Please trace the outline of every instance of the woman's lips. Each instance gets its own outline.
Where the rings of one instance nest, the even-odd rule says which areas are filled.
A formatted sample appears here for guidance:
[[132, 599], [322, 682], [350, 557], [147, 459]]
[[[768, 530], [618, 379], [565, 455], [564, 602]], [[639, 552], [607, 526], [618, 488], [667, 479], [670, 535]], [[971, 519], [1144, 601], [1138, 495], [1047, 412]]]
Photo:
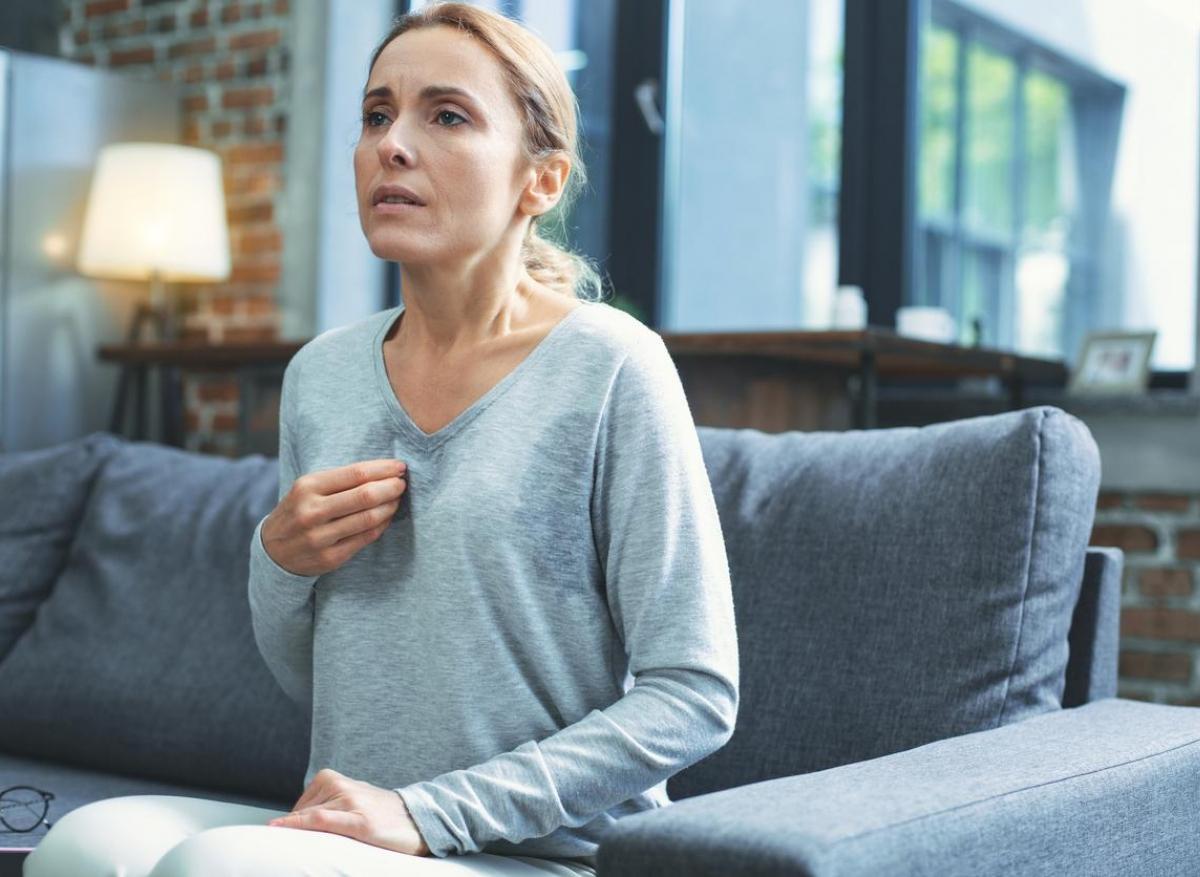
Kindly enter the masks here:
[[405, 213], [409, 211], [423, 208], [426, 205], [420, 205], [412, 203], [400, 203], [381, 201], [373, 206], [373, 211], [383, 213]]

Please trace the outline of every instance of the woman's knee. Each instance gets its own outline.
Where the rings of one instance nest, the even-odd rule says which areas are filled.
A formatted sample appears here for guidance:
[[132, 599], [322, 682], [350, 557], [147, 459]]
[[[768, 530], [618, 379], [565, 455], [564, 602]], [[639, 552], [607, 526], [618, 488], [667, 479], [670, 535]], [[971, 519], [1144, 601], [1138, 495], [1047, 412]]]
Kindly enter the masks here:
[[228, 825], [199, 831], [177, 844], [164, 854], [147, 877], [204, 877], [208, 875], [258, 875], [272, 877], [277, 874], [302, 873], [299, 862], [295, 871], [287, 870], [287, 854], [276, 844], [280, 829], [263, 825]]
[[57, 819], [23, 864], [23, 877], [54, 877], [65, 874], [87, 877], [109, 877], [114, 874], [145, 874], [163, 852], [162, 841], [173, 845], [177, 838], [156, 839], [153, 828], [145, 823], [146, 812], [160, 805], [159, 796], [135, 795], [98, 800], [76, 808]]

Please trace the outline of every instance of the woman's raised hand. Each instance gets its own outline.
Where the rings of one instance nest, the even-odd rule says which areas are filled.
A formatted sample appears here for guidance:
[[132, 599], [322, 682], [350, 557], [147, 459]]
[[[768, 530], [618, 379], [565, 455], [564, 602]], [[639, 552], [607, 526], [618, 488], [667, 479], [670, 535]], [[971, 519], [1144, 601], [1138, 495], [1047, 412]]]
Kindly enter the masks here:
[[393, 459], [375, 459], [297, 476], [288, 492], [264, 521], [261, 532], [263, 544], [272, 561], [295, 575], [321, 575], [338, 568], [363, 547], [378, 538], [390, 524], [406, 486], [406, 463]]

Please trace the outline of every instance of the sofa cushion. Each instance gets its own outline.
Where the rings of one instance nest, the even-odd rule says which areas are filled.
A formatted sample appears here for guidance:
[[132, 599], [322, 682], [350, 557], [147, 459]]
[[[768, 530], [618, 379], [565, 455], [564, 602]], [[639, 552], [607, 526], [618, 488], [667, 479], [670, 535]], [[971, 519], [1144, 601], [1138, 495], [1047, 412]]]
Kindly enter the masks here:
[[740, 705], [734, 736], [722, 749], [670, 779], [667, 792], [674, 799], [775, 777], [815, 771], [900, 751], [943, 738], [997, 727], [1060, 707], [1068, 649], [1068, 632], [1082, 577], [1099, 483], [1099, 452], [1085, 424], [1057, 408], [1042, 407], [927, 426], [858, 431], [766, 434], [757, 430], [698, 428], [731, 563], [740, 656]]
[[120, 439], [106, 432], [95, 432], [86, 436], [41, 449], [0, 454], [0, 538], [0, 662], [33, 620], [38, 607], [50, 592], [51, 586], [65, 565], [68, 548], [77, 528], [97, 469], [120, 444]]
[[280, 799], [299, 797], [307, 761], [310, 720], [282, 693], [259, 654], [251, 627], [247, 591], [250, 538], [258, 521], [275, 506], [278, 461], [258, 454], [232, 460], [144, 442], [123, 441], [98, 472], [64, 569], [28, 630], [0, 666], [0, 751], [176, 783]]

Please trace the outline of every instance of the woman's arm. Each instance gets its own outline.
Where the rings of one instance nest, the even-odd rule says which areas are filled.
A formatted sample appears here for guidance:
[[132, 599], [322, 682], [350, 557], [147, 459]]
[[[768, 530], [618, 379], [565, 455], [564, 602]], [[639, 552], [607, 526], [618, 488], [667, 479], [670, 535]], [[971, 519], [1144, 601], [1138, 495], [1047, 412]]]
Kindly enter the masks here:
[[530, 740], [482, 763], [397, 789], [434, 856], [475, 852], [494, 839], [515, 842], [548, 834], [561, 826], [579, 826], [659, 783], [723, 746], [732, 735], [738, 707], [738, 654], [729, 568], [719, 519], [698, 436], [678, 374], [662, 340], [656, 336], [626, 358], [613, 380], [598, 436], [592, 510], [593, 532], [613, 621], [623, 638], [635, 684], [619, 700], [540, 740]]
[[[255, 640], [266, 664], [287, 695], [310, 713], [312, 706], [312, 646], [314, 601], [313, 586], [319, 577], [294, 574], [276, 563], [265, 550], [261, 533], [266, 516], [256, 525], [250, 547], [248, 593]], [[296, 382], [299, 370], [297, 354], [288, 364], [283, 378], [280, 401], [278, 462], [279, 468], [278, 501], [286, 496], [299, 472], [294, 443]]]

